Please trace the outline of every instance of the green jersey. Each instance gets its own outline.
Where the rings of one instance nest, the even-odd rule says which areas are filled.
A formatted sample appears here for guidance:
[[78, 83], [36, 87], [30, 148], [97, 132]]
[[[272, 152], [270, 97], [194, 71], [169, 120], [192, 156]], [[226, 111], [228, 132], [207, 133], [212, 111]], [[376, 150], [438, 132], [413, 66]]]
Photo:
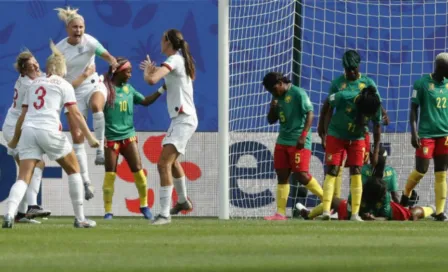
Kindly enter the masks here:
[[[348, 140], [357, 140], [364, 139], [365, 131], [366, 131], [364, 126], [360, 126], [356, 124], [357, 108], [355, 103], [355, 99], [359, 93], [358, 91], [344, 91], [335, 93], [329, 96], [329, 103], [331, 107], [335, 108], [335, 112], [331, 119], [328, 130], [328, 134], [339, 139]], [[376, 123], [381, 123], [381, 109], [378, 109], [377, 114], [369, 119]]]
[[415, 82], [411, 99], [412, 103], [417, 104], [420, 108], [418, 131], [419, 138], [435, 138], [448, 136], [448, 79], [444, 79], [443, 82], [437, 82], [432, 79], [431, 75], [425, 75]]
[[138, 92], [129, 84], [125, 84], [120, 87], [115, 86], [116, 96], [113, 107], [106, 104], [104, 109], [105, 127], [105, 136], [107, 140], [117, 141], [126, 139], [135, 136], [135, 132], [133, 116], [134, 110], [134, 104], [140, 104], [145, 98], [142, 94]]
[[[298, 138], [299, 138], [303, 130], [306, 120], [307, 113], [314, 110], [309, 98], [303, 89], [291, 84], [291, 86], [281, 97], [277, 98], [278, 101], [277, 112], [280, 124], [280, 132], [277, 139], [277, 144], [292, 146], [296, 146]], [[311, 130], [307, 136], [305, 147], [307, 149], [311, 149]]]
[[332, 81], [330, 86], [329, 95], [331, 95], [340, 91], [345, 91], [343, 90], [351, 91], [355, 91], [359, 92], [364, 89], [364, 88], [370, 86], [374, 86], [377, 90], [377, 87], [374, 81], [370, 78], [361, 74], [360, 75], [358, 79], [354, 81], [350, 81], [346, 79], [345, 75], [342, 75]]
[[[386, 184], [388, 193], [389, 192], [397, 192], [398, 190], [398, 183], [397, 174], [394, 168], [390, 167], [391, 166], [386, 166], [383, 175], [383, 179]], [[372, 176], [372, 166], [369, 164], [363, 166], [361, 170], [362, 180], [362, 181], [364, 185], [366, 181], [367, 182], [368, 178]]]

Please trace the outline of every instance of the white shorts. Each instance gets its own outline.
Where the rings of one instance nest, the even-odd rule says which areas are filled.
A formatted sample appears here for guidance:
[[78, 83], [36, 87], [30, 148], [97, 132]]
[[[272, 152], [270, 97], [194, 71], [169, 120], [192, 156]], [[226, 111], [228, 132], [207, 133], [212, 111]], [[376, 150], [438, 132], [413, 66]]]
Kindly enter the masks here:
[[[84, 84], [79, 87], [75, 90], [75, 94], [79, 111], [83, 114], [83, 115], [87, 120], [89, 110], [90, 108], [90, 100], [94, 93], [98, 92], [102, 93], [105, 99], [106, 102], [107, 98], [107, 94], [108, 92], [106, 87], [103, 81], [103, 76], [99, 76], [100, 80], [91, 84]], [[65, 113], [69, 112], [68, 111], [65, 107], [64, 112]]]
[[31, 127], [23, 127], [21, 137], [17, 148], [19, 152], [19, 156], [21, 160], [30, 159], [42, 160], [43, 155], [46, 154], [50, 160], [57, 160], [62, 158], [69, 154], [73, 149], [71, 144], [65, 134], [60, 131], [49, 131], [35, 128]]
[[166, 135], [162, 142], [162, 146], [169, 144], [174, 145], [179, 153], [184, 155], [185, 153], [186, 146], [188, 142], [191, 138], [197, 128], [198, 124], [197, 116], [193, 115], [179, 114], [176, 118], [171, 119], [171, 123]]
[[15, 130], [15, 126], [4, 125], [2, 128], [3, 133], [3, 137], [6, 142], [7, 151], [8, 155], [10, 155], [14, 157], [18, 156], [18, 150], [17, 148], [13, 149], [9, 148], [7, 145], [12, 139], [14, 136]]

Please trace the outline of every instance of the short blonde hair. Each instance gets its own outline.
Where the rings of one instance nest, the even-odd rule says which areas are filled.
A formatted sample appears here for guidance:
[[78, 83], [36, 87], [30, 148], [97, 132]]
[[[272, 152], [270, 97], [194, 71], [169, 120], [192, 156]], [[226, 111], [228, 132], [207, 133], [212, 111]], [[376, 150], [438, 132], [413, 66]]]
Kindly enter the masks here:
[[57, 75], [62, 77], [66, 75], [67, 71], [65, 58], [63, 54], [58, 50], [52, 40], [50, 40], [50, 48], [52, 52], [52, 53], [47, 59], [46, 65], [47, 71], [48, 74]]
[[58, 11], [58, 15], [59, 19], [63, 21], [66, 25], [66, 26], [69, 25], [70, 22], [75, 19], [80, 19], [83, 21], [84, 21], [84, 17], [77, 13], [78, 9], [73, 9], [69, 7], [64, 8], [57, 8], [54, 10]]
[[16, 71], [22, 74], [25, 72], [26, 68], [26, 64], [30, 59], [34, 57], [32, 53], [27, 49], [24, 49], [16, 58], [16, 62], [14, 63], [14, 67]]

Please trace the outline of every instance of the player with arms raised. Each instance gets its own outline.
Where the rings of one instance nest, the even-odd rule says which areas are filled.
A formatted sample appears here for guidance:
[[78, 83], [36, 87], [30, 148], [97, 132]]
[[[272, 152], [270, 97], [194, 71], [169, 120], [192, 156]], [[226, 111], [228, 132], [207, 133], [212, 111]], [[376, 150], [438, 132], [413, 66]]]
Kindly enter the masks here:
[[[180, 31], [175, 29], [170, 29], [163, 34], [161, 41], [162, 53], [168, 57], [161, 67], [157, 67], [150, 61], [149, 56], [140, 66], [144, 71], [144, 80], [151, 85], [155, 84], [164, 78], [167, 91], [167, 107], [171, 122], [168, 132], [162, 142], [163, 148], [158, 164], [161, 185], [160, 194], [160, 198], [161, 212], [155, 219], [153, 224], [158, 225], [166, 224], [171, 222], [171, 215], [177, 214], [183, 210], [188, 210], [192, 209], [192, 203], [188, 200], [187, 196], [184, 171], [178, 160], [179, 154], [185, 154], [186, 145], [193, 135], [198, 125], [198, 121], [193, 98], [193, 80], [195, 79], [196, 71], [191, 53], [187, 42]], [[178, 201], [174, 207], [170, 210], [170, 204], [173, 187], [173, 176], [174, 178], [174, 184], [178, 197]], [[158, 92], [163, 93], [165, 88], [160, 87]]]
[[322, 199], [323, 190], [315, 178], [310, 175], [309, 171], [311, 156], [311, 135], [310, 130], [313, 118], [313, 107], [309, 98], [304, 90], [292, 84], [283, 74], [274, 72], [267, 73], [263, 80], [263, 84], [267, 91], [273, 96], [267, 118], [270, 125], [280, 121], [280, 130], [275, 147], [274, 154], [274, 166], [278, 178], [277, 193], [277, 212], [272, 216], [268, 216], [263, 219], [268, 220], [286, 220], [286, 207], [290, 189], [289, 178], [292, 171], [295, 178], [309, 190], [321, 199]]
[[345, 154], [347, 154], [346, 164], [350, 169], [351, 182], [350, 187], [352, 198], [352, 213], [351, 220], [358, 221], [362, 221], [358, 214], [362, 195], [362, 187], [361, 168], [364, 163], [365, 151], [365, 127], [371, 119], [374, 123], [374, 149], [371, 163], [374, 167], [378, 159], [379, 148], [381, 132], [381, 103], [380, 98], [374, 86], [368, 86], [360, 92], [356, 91], [350, 91], [338, 92], [331, 95], [327, 99], [330, 106], [335, 108], [335, 113], [330, 118], [330, 123], [328, 127], [328, 134], [326, 137], [326, 153], [325, 160], [328, 167], [327, 168], [324, 184], [323, 205], [323, 220], [330, 220], [330, 208], [334, 192], [336, 177], [343, 161]]
[[[436, 211], [435, 221], [448, 221], [448, 219], [444, 212], [447, 192], [446, 177], [446, 172], [448, 168], [448, 79], [448, 53], [441, 53], [437, 55], [435, 62], [435, 68], [433, 74], [425, 75], [415, 82], [411, 100], [410, 122], [411, 128], [411, 144], [416, 149], [415, 158], [415, 168], [409, 176], [402, 197], [402, 205], [407, 206], [409, 199], [413, 190], [428, 171], [430, 160], [434, 159], [435, 185], [434, 183]], [[417, 130], [417, 119], [420, 119], [418, 123], [418, 128]]]
[[94, 227], [96, 223], [85, 218], [83, 206], [83, 184], [79, 169], [79, 165], [69, 140], [60, 129], [60, 110], [65, 106], [79, 125], [92, 147], [97, 147], [99, 143], [91, 133], [83, 117], [76, 106], [76, 100], [73, 87], [62, 78], [66, 73], [66, 66], [64, 57], [51, 41], [50, 46], [53, 53], [47, 60], [46, 66], [47, 70], [47, 77], [40, 77], [31, 84], [26, 94], [22, 105], [23, 109], [17, 122], [14, 136], [8, 145], [11, 149], [18, 145], [20, 162], [18, 179], [11, 189], [7, 203], [7, 211], [4, 218], [3, 228], [13, 228], [13, 216], [21, 200], [24, 196], [31, 178], [33, 170], [38, 162], [42, 160], [42, 156], [46, 154], [50, 160], [56, 160], [68, 176], [69, 192], [75, 215], [74, 227], [85, 228]]
[[[12, 140], [15, 132], [16, 124], [22, 112], [22, 104], [27, 90], [33, 81], [35, 79], [41, 75], [39, 64], [30, 51], [26, 50], [18, 54], [15, 65], [14, 63], [15, 68], [20, 75], [15, 84], [13, 102], [9, 109], [2, 128], [4, 138], [7, 144]], [[34, 169], [30, 184], [28, 188], [25, 196], [20, 203], [17, 214], [15, 218], [15, 222], [20, 223], [41, 223], [38, 221], [28, 217], [40, 216], [44, 217], [49, 216], [51, 212], [40, 207], [37, 203], [37, 197], [40, 189], [43, 169], [45, 165], [44, 161], [40, 161]], [[8, 154], [14, 157], [19, 166], [18, 148], [12, 149], [8, 147]]]
[[[60, 41], [56, 46], [65, 56], [67, 63], [67, 74], [64, 78], [73, 85], [79, 109], [87, 120], [88, 110], [92, 109], [93, 122], [94, 130], [96, 137], [100, 142], [100, 146], [97, 151], [95, 164], [100, 165], [104, 164], [104, 149], [103, 145], [104, 137], [105, 125], [103, 109], [107, 98], [107, 91], [99, 76], [95, 71], [95, 56], [101, 57], [115, 69], [117, 65], [116, 59], [93, 37], [85, 33], [85, 22], [83, 17], [77, 13], [77, 9], [72, 9], [68, 6], [66, 9], [58, 8], [58, 16], [65, 24], [68, 37]], [[66, 111], [72, 136], [74, 150], [80, 165], [85, 188], [85, 196], [86, 200], [93, 198], [93, 188], [89, 177], [87, 156], [84, 144], [84, 137], [77, 123], [70, 117], [70, 113]]]
[[116, 72], [112, 72], [113, 67], [110, 67], [108, 72], [105, 76], [105, 84], [108, 90], [108, 99], [104, 111], [106, 124], [105, 171], [105, 176], [103, 186], [103, 193], [105, 212], [104, 219], [112, 219], [112, 201], [114, 190], [114, 184], [116, 176], [117, 161], [120, 153], [125, 158], [133, 174], [140, 199], [140, 210], [146, 219], [152, 219], [152, 215], [147, 203], [147, 180], [142, 168], [141, 158], [139, 154], [136, 134], [134, 124], [134, 105], [150, 106], [162, 94], [157, 91], [149, 96], [145, 97], [140, 93], [128, 82], [131, 77], [132, 67], [130, 61], [124, 58], [117, 58], [118, 66]]
[[[329, 91], [329, 95], [342, 91], [353, 91], [358, 92], [366, 87], [371, 86], [377, 88], [375, 82], [370, 78], [364, 75], [359, 72], [359, 66], [361, 62], [361, 57], [355, 50], [349, 50], [344, 53], [342, 60], [342, 64], [345, 71], [344, 74], [333, 80]], [[324, 125], [325, 121], [325, 116], [328, 116], [328, 113], [333, 111], [327, 100], [325, 101], [320, 113], [318, 127], [318, 134], [325, 148], [325, 139], [327, 132]], [[336, 180], [334, 192], [336, 197], [340, 197], [341, 193], [343, 167], [340, 167]], [[370, 135], [366, 126], [365, 138], [366, 144], [365, 162], [367, 162], [369, 151], [370, 153]], [[382, 107], [383, 124], [386, 125], [389, 123], [389, 118], [384, 108]]]

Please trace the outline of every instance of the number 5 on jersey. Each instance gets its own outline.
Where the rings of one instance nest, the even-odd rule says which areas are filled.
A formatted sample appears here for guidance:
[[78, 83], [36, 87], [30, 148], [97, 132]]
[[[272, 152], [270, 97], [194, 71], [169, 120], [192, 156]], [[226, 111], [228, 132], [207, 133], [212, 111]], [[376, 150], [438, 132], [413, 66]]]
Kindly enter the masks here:
[[34, 108], [37, 110], [41, 109], [44, 106], [45, 102], [44, 98], [47, 92], [46, 92], [45, 88], [43, 88], [42, 86], [37, 89], [36, 89], [35, 93], [37, 96], [37, 100], [39, 101], [35, 101], [33, 104]]

